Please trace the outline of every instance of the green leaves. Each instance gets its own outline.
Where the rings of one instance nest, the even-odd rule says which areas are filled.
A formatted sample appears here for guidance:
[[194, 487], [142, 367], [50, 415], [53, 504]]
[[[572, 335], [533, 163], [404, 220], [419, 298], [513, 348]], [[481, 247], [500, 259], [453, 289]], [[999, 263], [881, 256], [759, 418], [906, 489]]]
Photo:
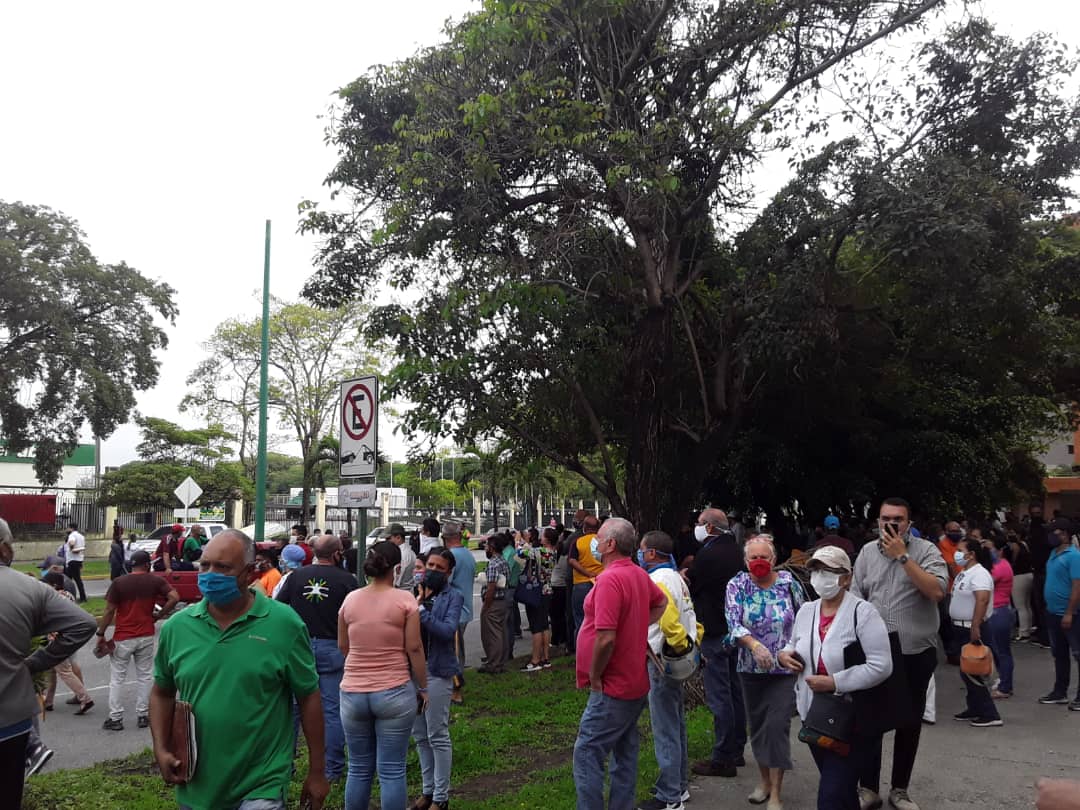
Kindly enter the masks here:
[[48, 486], [58, 478], [63, 459], [76, 445], [81, 430], [87, 422], [95, 435], [106, 437], [127, 420], [135, 404], [134, 392], [152, 388], [157, 382], [159, 363], [155, 354], [168, 343], [162, 327], [175, 319], [174, 289], [163, 283], [150, 281], [124, 263], [102, 266], [90, 251], [76, 222], [45, 207], [0, 201], [0, 362], [4, 370], [0, 386], [0, 429], [13, 451], [35, 446], [35, 470], [40, 481]]

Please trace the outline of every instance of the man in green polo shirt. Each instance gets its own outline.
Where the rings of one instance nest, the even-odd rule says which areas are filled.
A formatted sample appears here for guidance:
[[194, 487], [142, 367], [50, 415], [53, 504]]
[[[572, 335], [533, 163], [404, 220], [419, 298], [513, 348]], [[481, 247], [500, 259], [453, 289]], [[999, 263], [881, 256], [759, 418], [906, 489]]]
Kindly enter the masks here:
[[[150, 723], [156, 759], [166, 783], [176, 784], [179, 806], [193, 810], [283, 810], [293, 762], [291, 698], [296, 696], [309, 752], [309, 767], [301, 798], [318, 810], [330, 789], [324, 774], [324, 726], [316, 670], [306, 627], [294, 610], [248, 589], [255, 578], [253, 541], [237, 530], [226, 530], [205, 545], [200, 561], [199, 586], [205, 599], [170, 618], [160, 630], [150, 705]], [[174, 703], [177, 698], [190, 702], [196, 725], [197, 764], [190, 782], [177, 784], [178, 761], [169, 748]]]

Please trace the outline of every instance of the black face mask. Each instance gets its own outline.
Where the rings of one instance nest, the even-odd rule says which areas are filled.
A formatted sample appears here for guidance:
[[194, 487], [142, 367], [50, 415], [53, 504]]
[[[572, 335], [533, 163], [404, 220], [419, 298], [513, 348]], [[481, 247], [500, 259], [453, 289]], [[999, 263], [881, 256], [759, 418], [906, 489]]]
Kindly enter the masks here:
[[440, 571], [434, 570], [426, 570], [422, 581], [424, 586], [434, 593], [439, 593], [444, 590], [448, 582], [448, 578], [446, 574]]

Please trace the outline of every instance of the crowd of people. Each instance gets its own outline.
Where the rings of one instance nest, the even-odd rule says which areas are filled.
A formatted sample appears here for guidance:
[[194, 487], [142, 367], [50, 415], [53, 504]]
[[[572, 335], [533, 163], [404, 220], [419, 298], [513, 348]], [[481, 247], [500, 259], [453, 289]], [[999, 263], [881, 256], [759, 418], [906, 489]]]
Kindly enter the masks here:
[[[108, 590], [104, 614], [96, 622], [77, 606], [78, 590], [65, 561], [45, 560], [41, 584], [10, 569], [13, 552], [9, 528], [0, 521], [0, 787], [16, 807], [24, 778], [47, 760], [37, 715], [52, 708], [56, 676], [65, 682], [81, 715], [93, 707], [72, 654], [96, 632], [95, 654], [110, 659], [108, 731], [123, 731], [124, 681], [134, 663], [137, 725], [151, 730], [157, 764], [183, 808], [283, 809], [301, 729], [309, 752], [302, 798], [318, 808], [333, 782], [344, 779], [347, 810], [367, 809], [375, 779], [386, 810], [447, 810], [454, 756], [449, 729], [451, 705], [463, 701], [466, 627], [473, 618], [474, 585], [479, 579], [483, 675], [506, 672], [525, 616], [531, 641], [522, 672], [543, 672], [558, 652], [574, 655], [578, 687], [589, 689], [574, 748], [574, 781], [580, 810], [684, 810], [692, 777], [733, 777], [747, 765], [747, 742], [758, 774], [748, 802], [782, 810], [784, 774], [792, 769], [792, 721], [819, 770], [817, 806], [823, 810], [919, 809], [910, 794], [923, 724], [934, 717], [934, 679], [940, 657], [959, 665], [968, 703], [956, 717], [979, 729], [1003, 725], [996, 704], [1014, 695], [1013, 643], [1045, 644], [1053, 654], [1056, 682], [1038, 702], [1080, 712], [1080, 675], [1075, 699], [1068, 699], [1072, 662], [1080, 657], [1080, 556], [1071, 522], [1059, 516], [1047, 523], [1036, 506], [1023, 521], [954, 520], [919, 531], [903, 498], [886, 498], [871, 527], [831, 514], [807, 538], [743, 526], [719, 509], [703, 509], [677, 537], [578, 511], [571, 526], [496, 533], [485, 538], [486, 570], [480, 574], [458, 523], [428, 519], [414, 539], [398, 523], [364, 553], [340, 536], [293, 526], [288, 541], [258, 547], [240, 531], [226, 529], [190, 551], [175, 531], [154, 556], [138, 549], [126, 555]], [[713, 745], [708, 759], [689, 761], [684, 682], [700, 670], [713, 725]], [[651, 798], [637, 802], [638, 718], [648, 706], [658, 773]], [[165, 578], [150, 575], [158, 560], [171, 567], [195, 564], [203, 600], [174, 613], [179, 597]], [[173, 719], [178, 706], [192, 706], [200, 748], [194, 772], [174, 748]], [[406, 790], [406, 757], [411, 739], [417, 748], [422, 789], [410, 803]], [[882, 738], [894, 732], [888, 793], [882, 790]], [[983, 644], [991, 652], [996, 676], [967, 665]]]

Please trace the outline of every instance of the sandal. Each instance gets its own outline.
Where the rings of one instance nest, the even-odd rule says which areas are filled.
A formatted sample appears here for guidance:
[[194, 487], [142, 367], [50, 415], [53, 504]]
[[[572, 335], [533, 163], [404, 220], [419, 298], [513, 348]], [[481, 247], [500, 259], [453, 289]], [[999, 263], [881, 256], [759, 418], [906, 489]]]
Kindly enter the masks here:
[[85, 703], [81, 705], [79, 709], [74, 713], [77, 715], [85, 715], [89, 710], [93, 708], [94, 704], [94, 700], [90, 700]]

